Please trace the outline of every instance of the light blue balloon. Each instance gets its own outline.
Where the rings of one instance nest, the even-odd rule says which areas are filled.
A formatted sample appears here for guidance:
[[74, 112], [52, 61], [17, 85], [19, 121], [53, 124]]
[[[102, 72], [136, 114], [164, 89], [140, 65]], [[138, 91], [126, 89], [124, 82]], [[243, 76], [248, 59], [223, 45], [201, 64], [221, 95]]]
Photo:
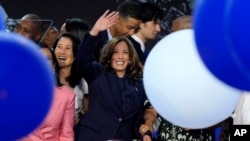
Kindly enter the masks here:
[[197, 48], [194, 41], [194, 31], [191, 29], [187, 29], [171, 33], [156, 44], [149, 54], [144, 67], [143, 79], [145, 90], [150, 102], [160, 115], [172, 123], [179, 126], [191, 129], [198, 129], [210, 127], [228, 118], [232, 113], [239, 99], [241, 91], [228, 85], [213, 75], [211, 73], [206, 67], [200, 58]]

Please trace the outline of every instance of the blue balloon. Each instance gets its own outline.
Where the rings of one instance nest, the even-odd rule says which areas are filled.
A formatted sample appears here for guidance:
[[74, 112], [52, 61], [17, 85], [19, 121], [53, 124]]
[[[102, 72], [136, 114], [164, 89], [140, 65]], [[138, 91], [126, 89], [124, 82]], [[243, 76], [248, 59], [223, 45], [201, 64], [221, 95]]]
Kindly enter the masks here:
[[0, 3], [0, 30], [4, 30], [5, 28], [5, 24], [4, 13], [3, 8]]
[[225, 16], [226, 29], [229, 29], [225, 31], [228, 33], [224, 34], [229, 38], [228, 42], [232, 45], [230, 49], [233, 50], [232, 55], [234, 60], [238, 66], [237, 66], [246, 77], [249, 81], [250, 79], [250, 58], [249, 54], [250, 50], [250, 44], [249, 39], [250, 31], [248, 28], [250, 24], [249, 13], [250, 13], [250, 9], [248, 5], [250, 4], [250, 1], [247, 0], [245, 1], [232, 0], [225, 8], [225, 13], [228, 13], [229, 16]]
[[53, 96], [54, 87], [55, 87], [54, 81], [54, 77], [52, 73], [52, 70], [46, 58], [41, 52], [38, 46], [32, 41], [22, 36], [17, 34], [0, 31], [0, 97], [0, 140], [2, 141], [15, 140], [24, 136], [28, 134], [34, 130], [43, 120], [48, 112], [52, 102]]
[[[236, 51], [237, 41], [234, 47], [230, 40], [235, 40], [227, 35], [230, 31], [235, 32], [232, 34], [238, 35], [236, 30], [231, 31], [228, 27], [233, 28], [229, 23], [230, 16], [234, 15], [228, 7], [231, 3], [226, 0], [197, 0], [194, 7], [195, 7], [193, 15], [193, 25], [195, 32], [195, 38], [198, 50], [201, 58], [206, 66], [217, 78], [221, 80], [225, 83], [233, 87], [243, 90], [250, 90], [250, 81], [249, 72], [243, 60], [246, 58], [238, 59], [242, 56]], [[242, 52], [248, 53], [247, 49], [241, 51]], [[230, 21], [235, 23], [239, 21]], [[249, 46], [245, 46], [241, 48], [246, 48]], [[241, 5], [245, 5], [245, 3], [241, 3]], [[235, 15], [235, 17], [239, 16], [240, 15]], [[244, 55], [241, 57], [245, 57]]]

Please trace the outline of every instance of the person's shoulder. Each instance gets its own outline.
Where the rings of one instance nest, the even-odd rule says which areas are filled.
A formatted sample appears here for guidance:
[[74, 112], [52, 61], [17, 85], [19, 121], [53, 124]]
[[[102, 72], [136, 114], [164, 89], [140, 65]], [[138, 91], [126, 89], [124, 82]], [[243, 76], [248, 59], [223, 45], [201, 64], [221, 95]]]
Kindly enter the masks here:
[[137, 49], [141, 49], [141, 45], [139, 40], [141, 40], [136, 36], [132, 36], [128, 37], [128, 38], [133, 45], [137, 52]]
[[64, 97], [74, 97], [75, 95], [73, 91], [74, 90], [72, 90], [65, 86], [59, 86], [61, 87], [57, 87], [56, 90], [57, 93], [60, 93], [60, 95], [64, 95]]
[[133, 36], [129, 36], [128, 39], [133, 43], [138, 43], [139, 44], [135, 39], [135, 37]]

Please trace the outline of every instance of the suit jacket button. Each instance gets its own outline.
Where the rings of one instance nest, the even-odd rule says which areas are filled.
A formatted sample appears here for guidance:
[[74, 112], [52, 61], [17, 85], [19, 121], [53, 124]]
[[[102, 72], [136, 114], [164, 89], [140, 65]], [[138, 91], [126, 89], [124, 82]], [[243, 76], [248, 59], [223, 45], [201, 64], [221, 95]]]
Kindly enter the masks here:
[[121, 122], [122, 120], [122, 118], [119, 118], [118, 121]]

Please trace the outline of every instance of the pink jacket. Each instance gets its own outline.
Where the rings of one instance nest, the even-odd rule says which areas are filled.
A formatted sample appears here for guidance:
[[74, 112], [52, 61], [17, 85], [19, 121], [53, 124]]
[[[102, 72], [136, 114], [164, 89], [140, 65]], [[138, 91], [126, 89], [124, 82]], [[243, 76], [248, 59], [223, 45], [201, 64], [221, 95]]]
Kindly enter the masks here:
[[27, 136], [21, 139], [21, 141], [73, 141], [74, 139], [74, 133], [73, 129], [74, 125], [75, 103], [75, 94], [71, 90], [64, 86], [58, 88], [57, 89], [56, 87], [53, 104], [49, 112], [44, 121], [37, 129]]

